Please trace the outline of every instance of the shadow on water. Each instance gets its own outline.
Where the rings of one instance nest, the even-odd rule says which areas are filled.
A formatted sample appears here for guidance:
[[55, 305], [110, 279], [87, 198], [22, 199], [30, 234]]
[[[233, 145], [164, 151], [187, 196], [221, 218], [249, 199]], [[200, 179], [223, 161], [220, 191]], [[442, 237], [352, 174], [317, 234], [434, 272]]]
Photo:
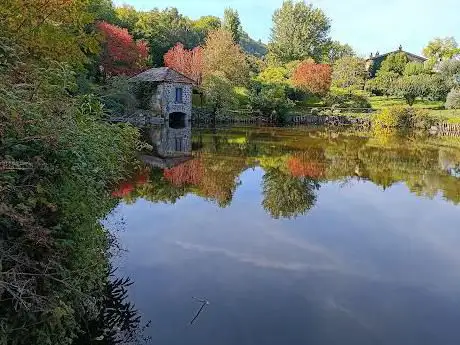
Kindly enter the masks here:
[[[129, 277], [118, 277], [115, 270], [108, 271], [108, 280], [101, 292], [102, 294], [101, 298], [92, 306], [94, 315], [90, 318], [82, 320], [82, 327], [83, 333], [72, 343], [76, 345], [85, 345], [92, 344], [96, 345], [145, 344], [150, 343], [150, 338], [144, 335], [146, 329], [151, 325], [148, 321], [144, 326], [138, 311], [135, 307], [129, 300], [128, 289], [134, 284]], [[87, 313], [92, 313], [88, 309]]]

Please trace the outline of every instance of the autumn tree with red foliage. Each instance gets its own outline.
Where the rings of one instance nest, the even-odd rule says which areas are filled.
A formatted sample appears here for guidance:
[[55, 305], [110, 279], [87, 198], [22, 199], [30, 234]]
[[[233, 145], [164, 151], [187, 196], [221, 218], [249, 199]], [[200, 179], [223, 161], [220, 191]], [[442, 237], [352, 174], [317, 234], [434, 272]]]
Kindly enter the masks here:
[[331, 85], [332, 79], [332, 70], [329, 64], [317, 64], [311, 61], [305, 61], [300, 63], [294, 72], [292, 79], [295, 86], [305, 91], [315, 94], [321, 95], [325, 95], [329, 90]]
[[172, 68], [177, 71], [194, 80], [197, 84], [201, 84], [203, 67], [202, 51], [202, 47], [196, 47], [191, 50], [186, 49], [182, 43], [177, 43], [174, 47], [169, 50], [164, 56], [164, 60], [165, 66]]
[[326, 166], [324, 162], [319, 157], [315, 157], [317, 152], [314, 152], [313, 155], [309, 152], [305, 152], [301, 153], [298, 153], [290, 157], [287, 161], [287, 166], [292, 176], [297, 178], [304, 177], [315, 179], [321, 178], [325, 176], [325, 172]]
[[123, 75], [132, 76], [142, 71], [147, 67], [148, 55], [148, 47], [146, 41], [135, 41], [126, 29], [115, 26], [103, 21], [98, 23], [97, 24], [97, 29], [102, 35], [104, 39], [103, 49], [101, 61], [102, 71], [104, 77], [109, 76]]

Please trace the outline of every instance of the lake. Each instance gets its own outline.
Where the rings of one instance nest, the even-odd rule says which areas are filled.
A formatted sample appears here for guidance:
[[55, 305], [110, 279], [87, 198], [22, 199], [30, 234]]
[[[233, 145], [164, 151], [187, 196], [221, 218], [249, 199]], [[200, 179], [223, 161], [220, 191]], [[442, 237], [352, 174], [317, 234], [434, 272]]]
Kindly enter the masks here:
[[[158, 162], [137, 172], [132, 179], [120, 185], [114, 194], [123, 199], [104, 223], [115, 231], [120, 244], [126, 251], [114, 260], [119, 274], [131, 277], [130, 297], [145, 321], [151, 320], [151, 327], [146, 330], [153, 344], [214, 344], [225, 345], [324, 344], [459, 345], [460, 338], [460, 139], [410, 135], [402, 136], [392, 133], [367, 133], [308, 128], [244, 128], [194, 129], [189, 137], [169, 136], [167, 141], [178, 150], [191, 151], [191, 156], [181, 159]], [[202, 305], [196, 298], [209, 301], [194, 322], [189, 324]]]

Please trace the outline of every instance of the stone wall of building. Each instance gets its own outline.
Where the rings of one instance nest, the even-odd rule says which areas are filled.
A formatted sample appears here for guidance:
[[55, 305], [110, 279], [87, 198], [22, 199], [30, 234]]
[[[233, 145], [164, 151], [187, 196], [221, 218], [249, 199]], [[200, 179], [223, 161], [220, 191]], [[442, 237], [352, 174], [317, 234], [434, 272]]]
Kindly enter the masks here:
[[[192, 106], [192, 96], [193, 90], [192, 85], [179, 83], [162, 83], [158, 86], [156, 95], [153, 96], [161, 100], [162, 115], [167, 122], [169, 119], [169, 115], [176, 112], [185, 114], [186, 118], [186, 122], [191, 120]], [[176, 103], [176, 88], [182, 88], [182, 94], [183, 96], [182, 103]]]

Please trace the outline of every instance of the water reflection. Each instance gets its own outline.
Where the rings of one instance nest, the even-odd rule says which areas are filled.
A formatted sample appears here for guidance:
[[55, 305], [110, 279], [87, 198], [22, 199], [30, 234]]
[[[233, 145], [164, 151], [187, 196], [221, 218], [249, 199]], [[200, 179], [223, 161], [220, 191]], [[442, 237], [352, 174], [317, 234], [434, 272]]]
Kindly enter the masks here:
[[142, 157], [149, 165], [160, 170], [143, 171], [141, 180], [130, 184], [128, 190], [124, 184], [116, 195], [127, 197], [131, 202], [141, 197], [151, 201], [175, 202], [182, 197], [191, 193], [224, 207], [230, 205], [234, 194], [241, 183], [239, 177], [241, 173], [250, 168], [261, 167], [265, 172], [262, 179], [263, 193], [262, 207], [275, 218], [291, 218], [304, 214], [315, 205], [317, 191], [324, 182], [346, 183], [352, 180], [366, 180], [385, 189], [402, 182], [416, 195], [434, 198], [439, 192], [446, 199], [457, 205], [460, 201], [460, 185], [457, 180], [460, 175], [460, 142], [445, 142], [441, 139], [432, 137], [401, 137], [391, 134], [391, 141], [387, 136], [345, 132], [335, 132], [301, 129], [248, 128], [212, 130], [197, 130], [193, 138], [190, 125], [183, 128], [157, 127], [149, 129], [150, 138], [155, 147], [153, 153]]
[[[120, 235], [121, 242], [128, 252], [118, 266], [136, 281], [131, 295], [137, 307], [153, 323], [149, 334], [157, 344], [277, 345], [282, 344], [340, 345], [395, 344], [423, 345], [460, 343], [460, 253], [459, 209], [460, 195], [460, 139], [391, 135], [346, 131], [340, 132], [306, 129], [235, 128], [227, 129], [193, 130], [190, 160], [163, 169], [147, 167], [139, 172], [115, 193], [124, 199], [111, 216], [125, 220], [126, 232]], [[194, 324], [189, 324], [197, 309], [193, 296], [209, 300], [210, 304]]]
[[153, 153], [158, 156], [163, 157], [175, 157], [191, 154], [191, 140], [192, 132], [190, 123], [172, 121], [169, 125], [163, 126], [153, 126], [145, 130], [148, 132], [150, 143], [153, 145], [154, 149]]

